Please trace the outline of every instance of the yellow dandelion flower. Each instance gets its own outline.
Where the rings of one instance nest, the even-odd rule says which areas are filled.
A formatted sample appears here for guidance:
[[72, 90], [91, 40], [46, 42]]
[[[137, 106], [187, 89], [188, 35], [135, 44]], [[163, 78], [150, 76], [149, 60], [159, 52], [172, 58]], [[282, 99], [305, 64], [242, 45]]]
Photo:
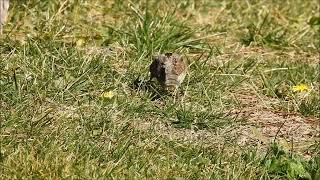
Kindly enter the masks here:
[[76, 45], [77, 47], [81, 47], [86, 43], [85, 39], [81, 38], [76, 41]]
[[294, 86], [292, 87], [292, 91], [295, 92], [306, 92], [310, 90], [310, 87], [308, 85], [304, 84], [298, 84], [300, 85]]
[[114, 97], [115, 95], [116, 94], [112, 91], [107, 91], [109, 92], [103, 92], [101, 95], [102, 98], [105, 99], [110, 99]]

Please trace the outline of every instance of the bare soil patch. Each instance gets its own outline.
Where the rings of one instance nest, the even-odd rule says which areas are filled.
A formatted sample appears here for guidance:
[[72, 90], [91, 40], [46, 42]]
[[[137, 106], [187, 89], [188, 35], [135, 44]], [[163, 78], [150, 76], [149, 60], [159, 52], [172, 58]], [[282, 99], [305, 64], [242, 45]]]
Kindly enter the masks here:
[[[243, 104], [243, 109], [234, 109], [231, 114], [247, 120], [246, 122], [240, 125], [231, 125], [226, 128], [220, 129], [214, 131], [208, 130], [180, 129], [172, 127], [170, 123], [165, 123], [159, 119], [149, 119], [143, 120], [136, 125], [139, 130], [150, 131], [160, 136], [173, 140], [188, 142], [195, 142], [215, 144], [221, 144], [225, 142], [235, 142], [241, 147], [245, 147], [249, 145], [262, 147], [263, 150], [271, 141], [276, 141], [289, 150], [304, 152], [310, 145], [320, 140], [320, 121], [311, 117], [304, 117], [297, 113], [289, 113], [281, 111], [277, 111], [271, 108], [269, 103], [276, 103], [277, 100], [264, 96], [262, 101], [261, 98], [251, 94], [236, 94], [237, 99]], [[304, 155], [309, 156], [307, 155], [305, 151]]]

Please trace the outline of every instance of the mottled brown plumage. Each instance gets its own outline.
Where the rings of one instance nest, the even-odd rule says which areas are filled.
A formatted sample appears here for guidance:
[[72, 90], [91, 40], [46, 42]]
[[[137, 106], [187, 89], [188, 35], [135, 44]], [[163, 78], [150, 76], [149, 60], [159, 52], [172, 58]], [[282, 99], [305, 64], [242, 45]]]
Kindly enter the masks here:
[[150, 66], [150, 71], [151, 75], [150, 79], [151, 81], [154, 77], [158, 80], [160, 84], [166, 88], [177, 87], [182, 83], [186, 75], [187, 66], [186, 65], [182, 58], [178, 54], [172, 53], [165, 53], [167, 54], [162, 54], [154, 58], [153, 62]]

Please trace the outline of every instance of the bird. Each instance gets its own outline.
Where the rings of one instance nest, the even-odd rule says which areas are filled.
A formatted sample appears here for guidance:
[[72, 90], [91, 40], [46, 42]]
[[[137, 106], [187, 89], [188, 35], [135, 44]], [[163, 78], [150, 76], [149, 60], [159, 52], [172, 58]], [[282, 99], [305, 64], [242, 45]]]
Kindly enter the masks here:
[[164, 53], [166, 54], [161, 54], [153, 58], [153, 60], [149, 68], [150, 72], [150, 81], [154, 78], [156, 78], [161, 85], [167, 90], [172, 90], [172, 89], [176, 90], [181, 84], [185, 78], [187, 71], [187, 66], [181, 56], [175, 53]]

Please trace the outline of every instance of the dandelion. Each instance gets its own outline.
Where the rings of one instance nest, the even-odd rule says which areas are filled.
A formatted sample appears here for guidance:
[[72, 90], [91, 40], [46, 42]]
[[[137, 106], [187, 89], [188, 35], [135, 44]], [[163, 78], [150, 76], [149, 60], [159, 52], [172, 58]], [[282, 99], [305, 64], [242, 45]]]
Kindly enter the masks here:
[[300, 85], [293, 86], [292, 89], [293, 92], [306, 92], [310, 90], [310, 87], [308, 85], [304, 84], [298, 84]]
[[101, 94], [101, 98], [106, 99], [112, 99], [115, 95], [116, 94], [112, 91], [107, 91], [109, 92], [104, 92]]
[[81, 47], [86, 43], [84, 39], [82, 38], [81, 38], [76, 41], [76, 45], [77, 47]]

